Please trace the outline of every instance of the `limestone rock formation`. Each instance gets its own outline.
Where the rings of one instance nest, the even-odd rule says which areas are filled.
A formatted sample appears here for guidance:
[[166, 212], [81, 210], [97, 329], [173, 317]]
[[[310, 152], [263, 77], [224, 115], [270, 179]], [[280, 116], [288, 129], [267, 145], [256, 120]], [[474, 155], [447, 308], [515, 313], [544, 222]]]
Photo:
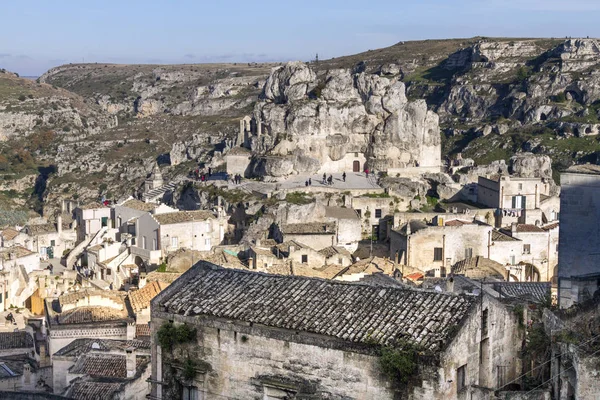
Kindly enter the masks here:
[[546, 155], [538, 155], [530, 153], [520, 153], [510, 158], [510, 168], [513, 174], [520, 177], [529, 178], [552, 178], [552, 166], [550, 157]]
[[294, 62], [274, 69], [265, 84], [261, 101], [255, 106], [254, 115], [256, 121], [260, 121], [261, 131], [256, 133], [250, 141], [254, 154], [269, 156], [262, 160], [260, 170], [269, 175], [278, 176], [301, 173], [330, 172], [360, 170], [366, 167], [377, 171], [397, 171], [409, 167], [428, 168], [434, 172], [439, 171], [440, 161], [440, 136], [437, 115], [427, 109], [427, 104], [423, 100], [408, 102], [405, 93], [405, 85], [396, 78], [388, 78], [363, 72], [354, 73], [347, 69], [331, 70], [320, 82], [310, 67], [300, 62]]

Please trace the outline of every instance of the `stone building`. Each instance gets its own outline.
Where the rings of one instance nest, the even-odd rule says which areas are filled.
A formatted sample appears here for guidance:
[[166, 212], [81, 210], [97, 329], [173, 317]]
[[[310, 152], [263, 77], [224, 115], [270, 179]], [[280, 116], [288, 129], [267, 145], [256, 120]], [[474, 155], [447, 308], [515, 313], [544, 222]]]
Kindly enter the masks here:
[[126, 302], [126, 292], [87, 289], [80, 291], [62, 295], [57, 298], [46, 298], [45, 303], [45, 315], [48, 332], [47, 336], [49, 353], [51, 357], [60, 349], [79, 338], [116, 339], [133, 339], [135, 335], [135, 320]]
[[155, 163], [152, 171], [144, 182], [144, 193], [147, 193], [154, 189], [160, 188], [164, 184], [162, 174], [159, 167], [157, 163]]
[[559, 253], [558, 266], [558, 294], [560, 307], [567, 308], [576, 303], [592, 297], [600, 287], [600, 261], [599, 254], [596, 250], [600, 245], [600, 180], [600, 167], [593, 165], [582, 165], [569, 168], [565, 173], [561, 174], [561, 200]]
[[[491, 394], [495, 388], [515, 378], [520, 370], [520, 343], [523, 335], [514, 312], [487, 295], [483, 298], [375, 285], [354, 284], [291, 276], [281, 276], [227, 269], [200, 262], [152, 300], [152, 338], [161, 329], [186, 324], [191, 335], [170, 350], [163, 348], [163, 341], [152, 342], [152, 396], [162, 399], [193, 395], [198, 398], [326, 398], [394, 399], [401, 393], [408, 398], [446, 399], [463, 398], [473, 392]], [[382, 346], [406, 350], [412, 345], [421, 349], [409, 383], [389, 380], [383, 373], [378, 353]], [[183, 374], [179, 366], [187, 353], [194, 373]], [[500, 366], [503, 374], [496, 373]]]
[[135, 220], [145, 214], [150, 213], [157, 209], [158, 205], [154, 203], [147, 203], [131, 198], [123, 202], [114, 206], [112, 212], [113, 213], [114, 227], [119, 230], [120, 235], [118, 239], [121, 240], [121, 235], [126, 234], [131, 234], [134, 238], [136, 234], [135, 227]]
[[[34, 339], [30, 331], [15, 331], [13, 332], [0, 332], [0, 390], [15, 391], [44, 391], [52, 381], [51, 377], [52, 371], [51, 367], [46, 364], [42, 364], [43, 359], [37, 353]], [[44, 350], [42, 345], [41, 351]], [[0, 398], [4, 398], [1, 394]]]
[[0, 248], [9, 247], [10, 247], [18, 243], [15, 243], [15, 238], [21, 233], [17, 230], [9, 227], [0, 231]]
[[98, 203], [89, 203], [75, 208], [74, 212], [77, 229], [77, 238], [78, 242], [88, 240], [98, 233], [103, 228], [109, 228], [111, 223], [111, 209]]
[[492, 243], [489, 254], [490, 258], [506, 266], [509, 271], [511, 280], [523, 282], [528, 281], [551, 281], [556, 274], [556, 267], [558, 262], [559, 224], [555, 223], [539, 226], [513, 223], [509, 229], [503, 229], [492, 232]]
[[227, 217], [220, 212], [216, 214], [210, 211], [200, 210], [198, 211], [181, 211], [161, 213], [147, 213], [137, 218], [135, 227], [136, 237], [135, 244], [131, 246], [132, 254], [142, 259], [146, 264], [160, 264], [160, 259], [166, 257], [170, 253], [183, 248], [198, 251], [210, 251], [212, 247], [221, 244], [224, 238], [227, 227]]
[[[541, 207], [543, 201], [551, 197], [551, 182], [545, 178], [526, 178], [510, 176], [496, 176], [488, 178], [479, 176], [478, 180], [477, 197], [477, 202], [487, 207], [494, 208], [498, 210], [496, 222], [497, 227], [509, 225], [513, 222], [532, 224], [543, 222]], [[547, 216], [545, 221], [549, 221], [551, 217]]]
[[394, 213], [395, 208], [393, 200], [391, 197], [373, 197], [366, 195], [353, 197], [351, 202], [352, 206], [357, 212], [362, 224], [362, 232], [368, 235], [372, 235], [377, 239], [385, 239], [387, 235], [387, 230], [383, 225], [383, 220]]
[[335, 222], [309, 222], [305, 223], [298, 223], [277, 225], [273, 233], [273, 238], [279, 242], [284, 242], [293, 241], [312, 248], [317, 251], [327, 247], [337, 245], [337, 227]]
[[336, 245], [343, 247], [347, 250], [352, 253], [357, 249], [359, 241], [362, 239], [361, 221], [358, 212], [352, 208], [346, 207], [337, 207], [327, 206], [325, 209], [325, 220], [336, 223], [337, 229]]
[[35, 225], [27, 225], [21, 231], [26, 237], [26, 239], [19, 238], [19, 242], [30, 250], [40, 254], [41, 259], [45, 260], [51, 258], [61, 258], [65, 252], [74, 248], [77, 241], [77, 233], [72, 224], [66, 222], [64, 223], [61, 215], [58, 215], [55, 223], [50, 223]]
[[229, 176], [233, 176], [237, 173], [243, 177], [249, 176], [249, 170], [252, 154], [250, 150], [242, 147], [234, 147], [229, 151], [225, 157], [225, 160], [227, 165], [227, 169], [226, 171]]
[[146, 381], [150, 375], [150, 342], [141, 340], [113, 340], [94, 338], [83, 338], [75, 340], [55, 353], [53, 357], [53, 391], [57, 394], [64, 394], [70, 398], [79, 399], [123, 399], [144, 400], [148, 390], [148, 385]]
[[424, 271], [439, 271], [443, 276], [453, 264], [461, 260], [478, 256], [488, 257], [489, 238], [493, 229], [491, 226], [476, 220], [460, 220], [456, 219], [444, 221], [441, 227], [440, 223], [428, 224], [419, 220], [412, 220], [406, 223], [398, 229], [391, 230], [390, 239], [390, 259], [398, 259], [400, 263]]

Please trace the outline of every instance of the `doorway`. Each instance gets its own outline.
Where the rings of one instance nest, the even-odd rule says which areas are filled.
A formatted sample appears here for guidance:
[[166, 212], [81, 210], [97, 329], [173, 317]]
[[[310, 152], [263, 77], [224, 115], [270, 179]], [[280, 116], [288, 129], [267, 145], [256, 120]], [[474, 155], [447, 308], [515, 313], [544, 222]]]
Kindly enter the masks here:
[[353, 172], [360, 172], [360, 162], [357, 160], [356, 159], [353, 163]]

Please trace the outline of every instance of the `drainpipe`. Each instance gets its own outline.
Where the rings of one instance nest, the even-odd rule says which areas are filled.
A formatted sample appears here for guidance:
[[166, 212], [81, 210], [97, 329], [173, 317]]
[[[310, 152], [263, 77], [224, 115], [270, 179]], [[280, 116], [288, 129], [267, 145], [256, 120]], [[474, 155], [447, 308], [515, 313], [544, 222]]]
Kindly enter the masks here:
[[492, 233], [491, 229], [489, 232], [488, 230], [488, 247], [487, 258], [490, 259], [491, 259], [491, 251], [492, 241], [491, 239]]
[[443, 237], [442, 248], [442, 266], [445, 270], [446, 264], [446, 256], [445, 252], [446, 248], [446, 236], [444, 233]]

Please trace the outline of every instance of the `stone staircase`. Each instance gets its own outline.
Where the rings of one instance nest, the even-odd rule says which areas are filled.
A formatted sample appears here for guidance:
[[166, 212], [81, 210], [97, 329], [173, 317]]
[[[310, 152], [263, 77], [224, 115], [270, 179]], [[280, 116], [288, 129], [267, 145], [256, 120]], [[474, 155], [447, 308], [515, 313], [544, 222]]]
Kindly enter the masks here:
[[174, 179], [168, 183], [160, 187], [153, 189], [146, 193], [142, 194], [142, 200], [146, 202], [155, 202], [161, 199], [167, 191], [173, 191], [182, 181], [187, 178], [179, 176]]

